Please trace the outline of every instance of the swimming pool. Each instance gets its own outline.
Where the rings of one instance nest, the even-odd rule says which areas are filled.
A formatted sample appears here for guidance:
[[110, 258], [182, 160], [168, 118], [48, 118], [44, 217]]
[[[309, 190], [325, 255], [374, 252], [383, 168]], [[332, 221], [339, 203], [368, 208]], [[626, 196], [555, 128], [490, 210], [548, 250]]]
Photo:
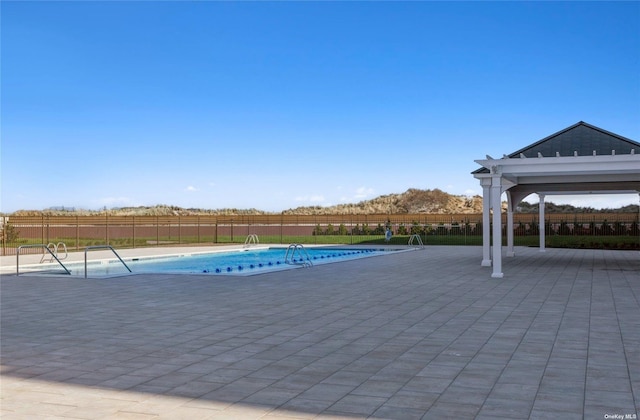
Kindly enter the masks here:
[[[272, 271], [284, 270], [382, 255], [398, 249], [366, 248], [307, 247], [299, 249], [283, 247], [256, 248], [220, 252], [192, 253], [154, 257], [122, 258], [133, 274], [152, 273], [163, 273], [244, 276]], [[87, 271], [88, 277], [100, 277], [130, 274], [124, 265], [116, 259], [90, 261], [87, 265]], [[84, 276], [84, 263], [68, 263], [64, 265], [71, 271], [71, 276]], [[49, 267], [41, 264], [40, 268], [45, 270]], [[51, 269], [55, 270], [61, 267], [52, 265]]]

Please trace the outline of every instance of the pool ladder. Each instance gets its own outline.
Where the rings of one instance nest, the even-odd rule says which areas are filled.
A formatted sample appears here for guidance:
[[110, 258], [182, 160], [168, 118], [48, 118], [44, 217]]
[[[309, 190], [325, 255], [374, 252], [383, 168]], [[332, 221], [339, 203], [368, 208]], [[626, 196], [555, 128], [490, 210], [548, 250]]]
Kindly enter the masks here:
[[[16, 276], [20, 276], [19, 267], [19, 260], [20, 254], [22, 249], [31, 248], [41, 248], [46, 251], [51, 255], [51, 261], [55, 260], [65, 270], [66, 274], [71, 275], [71, 270], [67, 269], [57, 256], [57, 248], [55, 253], [51, 250], [49, 246], [50, 244], [46, 245], [42, 244], [32, 244], [30, 245], [23, 245], [18, 247], [16, 251]], [[40, 260], [42, 261], [44, 258]], [[66, 245], [65, 248], [66, 251]]]
[[413, 245], [415, 239], [416, 242], [417, 240], [417, 244], [424, 248], [424, 245], [420, 235], [416, 234], [412, 234], [408, 242], [408, 245]]
[[244, 244], [244, 247], [249, 247], [253, 244], [257, 245], [258, 243], [259, 245], [259, 239], [257, 234], [251, 234], [247, 236], [247, 237]]
[[[302, 244], [293, 243], [289, 245], [286, 252], [284, 260], [286, 264], [296, 264], [301, 265], [304, 267], [314, 266], [310, 258], [308, 253]], [[296, 257], [299, 258], [300, 262], [296, 260]]]
[[[40, 263], [46, 262], [50, 263], [56, 259], [59, 261], [66, 259], [68, 256], [68, 252], [66, 244], [63, 242], [58, 242], [57, 244], [51, 243], [47, 244], [45, 248], [49, 249], [50, 256], [47, 262], [47, 254], [43, 253]], [[61, 258], [58, 253], [61, 245], [64, 250], [65, 256]]]

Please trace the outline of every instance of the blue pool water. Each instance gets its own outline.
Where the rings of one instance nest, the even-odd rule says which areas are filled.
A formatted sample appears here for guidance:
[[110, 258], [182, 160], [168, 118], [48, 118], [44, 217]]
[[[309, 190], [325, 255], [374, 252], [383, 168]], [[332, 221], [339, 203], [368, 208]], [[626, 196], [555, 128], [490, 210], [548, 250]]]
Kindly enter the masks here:
[[[324, 248], [312, 247], [306, 248], [302, 251], [298, 250], [294, 253], [290, 251], [286, 262], [287, 248], [275, 247], [277, 248], [248, 249], [225, 252], [219, 252], [160, 257], [128, 258], [123, 259], [134, 274], [139, 273], [169, 273], [223, 275], [249, 275], [272, 271], [336, 262], [380, 255], [392, 251], [388, 249], [340, 248]], [[87, 272], [89, 277], [94, 277], [123, 274], [128, 274], [127, 270], [118, 260], [89, 262]], [[72, 275], [84, 275], [84, 264], [64, 264], [72, 271]]]

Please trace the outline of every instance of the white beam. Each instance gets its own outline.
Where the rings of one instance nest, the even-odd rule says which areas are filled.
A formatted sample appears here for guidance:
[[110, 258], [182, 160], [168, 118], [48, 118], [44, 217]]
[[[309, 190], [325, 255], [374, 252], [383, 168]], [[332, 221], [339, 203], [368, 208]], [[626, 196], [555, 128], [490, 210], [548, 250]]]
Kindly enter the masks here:
[[508, 159], [483, 159], [475, 160], [475, 162], [488, 169], [499, 167], [502, 174], [513, 174], [517, 175], [534, 174], [541, 174], [558, 175], [570, 173], [573, 174], [622, 174], [620, 173], [636, 174], [640, 174], [640, 155], [618, 155], [563, 157], [555, 157], [531, 159], [510, 158]]
[[[636, 173], [604, 173], [578, 174], [573, 172], [559, 173], [550, 172], [546, 173], [542, 172], [537, 174], [525, 173], [510, 173], [506, 175], [515, 183], [520, 185], [525, 184], [537, 184], [544, 183], [555, 184], [553, 183], [566, 184], [570, 183], [577, 184], [608, 183], [616, 183], [621, 184], [625, 183], [632, 184], [628, 188], [634, 188], [633, 184], [640, 184], [640, 172]], [[623, 186], [618, 186], [619, 190]]]

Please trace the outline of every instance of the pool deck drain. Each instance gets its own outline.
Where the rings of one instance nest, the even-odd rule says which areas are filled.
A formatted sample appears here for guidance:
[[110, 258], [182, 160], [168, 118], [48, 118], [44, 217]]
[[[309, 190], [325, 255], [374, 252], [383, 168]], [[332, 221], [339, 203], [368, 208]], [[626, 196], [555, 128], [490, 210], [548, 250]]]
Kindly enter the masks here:
[[0, 338], [2, 365], [0, 412], [1, 419], [152, 418], [244, 419], [341, 418], [430, 419], [435, 418], [611, 418], [637, 415], [640, 408], [640, 254], [636, 251], [618, 251], [516, 248], [517, 257], [503, 259], [505, 278], [492, 280], [490, 267], [480, 267], [482, 249], [478, 247], [427, 247], [423, 250], [246, 277], [210, 277], [198, 275], [141, 275], [103, 279], [92, 279], [3, 274], [0, 285], [1, 321]]

